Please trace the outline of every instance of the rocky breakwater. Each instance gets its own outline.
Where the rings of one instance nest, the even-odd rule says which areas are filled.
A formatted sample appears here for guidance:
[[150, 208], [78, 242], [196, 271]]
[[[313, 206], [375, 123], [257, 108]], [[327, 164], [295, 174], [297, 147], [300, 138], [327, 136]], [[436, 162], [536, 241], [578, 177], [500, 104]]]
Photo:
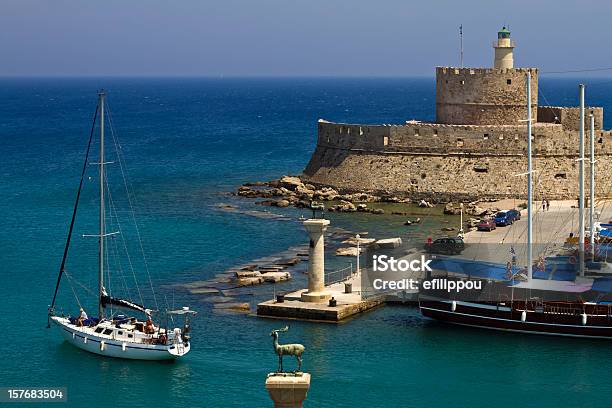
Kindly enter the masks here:
[[326, 209], [331, 212], [359, 212], [375, 214], [385, 214], [384, 210], [380, 208], [371, 208], [368, 204], [377, 202], [392, 203], [410, 203], [410, 200], [391, 195], [376, 195], [365, 193], [356, 193], [342, 194], [332, 187], [322, 187], [318, 188], [311, 184], [305, 183], [297, 176], [285, 176], [277, 180], [266, 182], [247, 183], [239, 187], [236, 193], [238, 196], [263, 200], [256, 203], [260, 205], [280, 207], [282, 208], [292, 206], [300, 208], [310, 208], [313, 201], [328, 202], [335, 202]]

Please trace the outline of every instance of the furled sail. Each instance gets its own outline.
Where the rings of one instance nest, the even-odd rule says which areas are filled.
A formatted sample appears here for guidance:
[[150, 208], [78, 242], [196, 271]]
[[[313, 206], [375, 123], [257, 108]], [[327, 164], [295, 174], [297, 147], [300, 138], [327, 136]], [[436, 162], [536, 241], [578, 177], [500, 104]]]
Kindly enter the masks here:
[[125, 308], [138, 311], [147, 314], [147, 315], [151, 313], [151, 311], [143, 306], [139, 304], [132, 302], [133, 301], [113, 297], [107, 294], [108, 293], [104, 290], [103, 294], [100, 299], [102, 307], [106, 308], [107, 305], [112, 305], [118, 307]]

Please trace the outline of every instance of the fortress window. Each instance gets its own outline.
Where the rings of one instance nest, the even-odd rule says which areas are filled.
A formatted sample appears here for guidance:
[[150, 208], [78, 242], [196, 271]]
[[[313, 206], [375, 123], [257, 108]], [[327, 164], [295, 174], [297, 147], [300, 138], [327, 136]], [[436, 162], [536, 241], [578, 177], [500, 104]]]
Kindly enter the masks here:
[[461, 85], [464, 85], [465, 84], [465, 80], [461, 80]]
[[511, 85], [512, 81], [511, 79], [507, 79], [507, 85]]
[[490, 134], [486, 133], [484, 135], [484, 140], [488, 140], [489, 139], [489, 135]]
[[388, 138], [389, 137], [385, 136], [383, 138], [383, 145], [386, 146], [388, 145]]
[[419, 136], [419, 129], [414, 129], [414, 136]]
[[438, 136], [438, 131], [439, 130], [435, 129], [433, 131], [434, 136]]
[[461, 140], [460, 138], [456, 140], [456, 146], [458, 147], [462, 147], [464, 146], [464, 142], [462, 138]]
[[567, 179], [567, 174], [565, 173], [558, 173], [556, 174], [555, 174], [554, 178], [557, 179]]

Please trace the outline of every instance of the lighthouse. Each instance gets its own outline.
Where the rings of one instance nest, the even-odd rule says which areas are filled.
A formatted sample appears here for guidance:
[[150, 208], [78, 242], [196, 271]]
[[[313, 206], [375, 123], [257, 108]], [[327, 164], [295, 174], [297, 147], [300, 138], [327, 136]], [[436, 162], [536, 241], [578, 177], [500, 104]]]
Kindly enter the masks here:
[[494, 42], [493, 46], [495, 50], [494, 68], [499, 69], [504, 69], [513, 68], [513, 50], [515, 45], [510, 36], [510, 31], [504, 26], [498, 33], [498, 37], [497, 42]]

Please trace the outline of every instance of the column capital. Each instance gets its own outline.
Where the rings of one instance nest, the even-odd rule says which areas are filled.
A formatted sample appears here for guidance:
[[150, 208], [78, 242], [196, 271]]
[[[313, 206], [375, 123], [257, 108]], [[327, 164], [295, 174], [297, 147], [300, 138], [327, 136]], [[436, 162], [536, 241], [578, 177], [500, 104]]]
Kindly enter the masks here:
[[270, 396], [274, 403], [274, 408], [301, 408], [304, 400], [305, 400], [310, 386], [310, 379], [311, 377], [309, 373], [270, 373], [266, 381], [265, 386]]
[[326, 219], [308, 219], [303, 222], [304, 226], [308, 232], [321, 232], [326, 230], [328, 225], [330, 224], [330, 221]]

